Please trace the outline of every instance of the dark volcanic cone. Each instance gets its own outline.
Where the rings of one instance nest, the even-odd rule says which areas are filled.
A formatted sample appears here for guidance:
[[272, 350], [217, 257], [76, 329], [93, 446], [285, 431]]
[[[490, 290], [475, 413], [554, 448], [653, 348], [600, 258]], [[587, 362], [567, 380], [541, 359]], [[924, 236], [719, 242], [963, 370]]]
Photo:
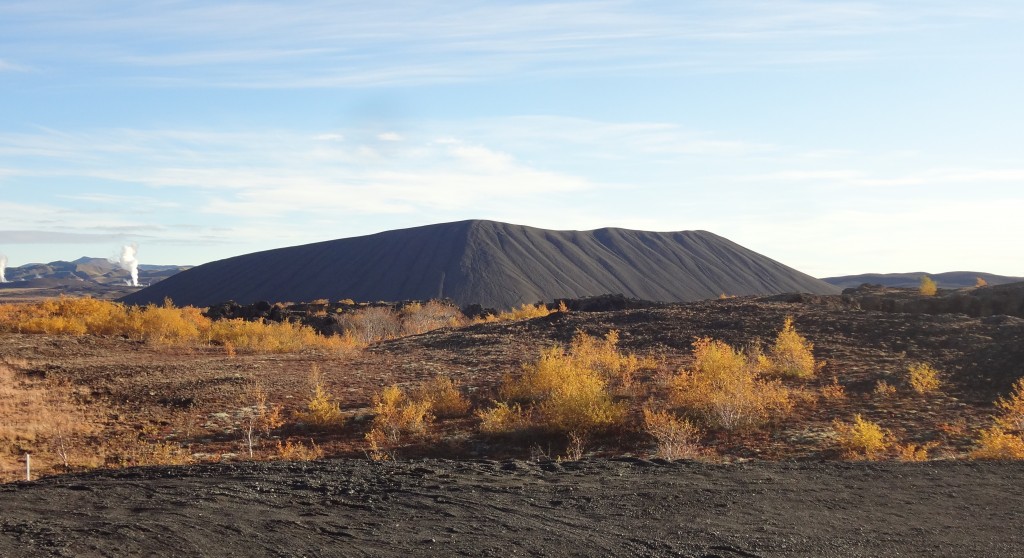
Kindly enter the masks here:
[[167, 296], [180, 305], [206, 306], [228, 300], [249, 303], [257, 301], [300, 301], [349, 298], [362, 301], [449, 298], [462, 305], [474, 303], [500, 308], [562, 297], [581, 297], [612, 293], [653, 301], [688, 301], [730, 295], [769, 294], [786, 292], [837, 293], [840, 289], [706, 231], [650, 232], [608, 228], [589, 231], [554, 231], [487, 221], [474, 220], [426, 226], [248, 254], [198, 266], [122, 299], [129, 304], [161, 303]]

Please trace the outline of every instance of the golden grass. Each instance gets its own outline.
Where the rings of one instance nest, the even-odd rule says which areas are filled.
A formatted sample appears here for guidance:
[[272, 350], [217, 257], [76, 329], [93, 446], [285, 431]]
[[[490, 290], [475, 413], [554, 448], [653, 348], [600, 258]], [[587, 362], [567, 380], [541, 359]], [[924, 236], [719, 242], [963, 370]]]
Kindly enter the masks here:
[[30, 377], [22, 370], [26, 362], [0, 362], [0, 479], [23, 478], [24, 465], [20, 464], [26, 452], [33, 455], [33, 468], [40, 473], [49, 472], [96, 464], [97, 457], [93, 451], [85, 451], [83, 440], [98, 433], [104, 410], [90, 407], [79, 402], [79, 393], [75, 387]]

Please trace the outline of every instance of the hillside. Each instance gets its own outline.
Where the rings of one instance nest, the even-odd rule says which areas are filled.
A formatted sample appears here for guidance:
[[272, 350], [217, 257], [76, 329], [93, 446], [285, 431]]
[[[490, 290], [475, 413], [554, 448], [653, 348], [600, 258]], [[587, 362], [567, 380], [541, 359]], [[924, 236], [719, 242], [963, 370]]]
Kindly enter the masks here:
[[951, 289], [976, 286], [978, 278], [982, 279], [989, 285], [998, 285], [1024, 281], [1024, 277], [1014, 277], [997, 275], [989, 273], [966, 271], [949, 272], [933, 274], [922, 272], [896, 273], [872, 273], [822, 278], [823, 281], [842, 288], [854, 288], [866, 283], [888, 287], [907, 288], [915, 288], [919, 286], [921, 277], [926, 275], [936, 281], [938, 287]]
[[248, 254], [198, 266], [122, 299], [131, 304], [160, 302], [169, 297], [179, 304], [206, 306], [227, 300], [249, 303], [257, 301], [305, 301], [319, 299], [391, 300], [449, 298], [462, 305], [475, 303], [500, 309], [560, 297], [580, 297], [612, 293], [654, 301], [690, 301], [728, 295], [774, 294], [784, 292], [837, 293], [839, 289], [706, 231], [652, 232], [610, 228], [587, 231], [554, 231], [487, 221], [474, 220], [426, 226]]

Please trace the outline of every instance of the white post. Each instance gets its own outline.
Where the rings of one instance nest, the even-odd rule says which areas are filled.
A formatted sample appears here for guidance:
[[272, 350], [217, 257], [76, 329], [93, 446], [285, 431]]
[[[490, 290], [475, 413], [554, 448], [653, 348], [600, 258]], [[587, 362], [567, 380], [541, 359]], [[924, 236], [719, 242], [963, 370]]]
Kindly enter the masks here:
[[26, 460], [26, 481], [31, 481], [31, 454], [27, 453], [25, 454]]

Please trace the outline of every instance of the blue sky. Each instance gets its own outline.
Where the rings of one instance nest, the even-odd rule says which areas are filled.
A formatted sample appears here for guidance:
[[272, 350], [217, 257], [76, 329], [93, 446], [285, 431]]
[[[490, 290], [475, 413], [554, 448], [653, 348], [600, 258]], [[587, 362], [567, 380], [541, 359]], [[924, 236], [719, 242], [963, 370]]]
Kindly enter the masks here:
[[1014, 1], [533, 1], [508, 3], [479, 0], [362, 2], [3, 1], [0, 5], [0, 248], [13, 264], [116, 254], [124, 243], [137, 242], [142, 263], [196, 264], [253, 251], [446, 221], [481, 218], [555, 229], [589, 229], [608, 226], [661, 230], [707, 229], [816, 276], [874, 272], [973, 270], [1024, 276], [1024, 33], [1024, 2]]

